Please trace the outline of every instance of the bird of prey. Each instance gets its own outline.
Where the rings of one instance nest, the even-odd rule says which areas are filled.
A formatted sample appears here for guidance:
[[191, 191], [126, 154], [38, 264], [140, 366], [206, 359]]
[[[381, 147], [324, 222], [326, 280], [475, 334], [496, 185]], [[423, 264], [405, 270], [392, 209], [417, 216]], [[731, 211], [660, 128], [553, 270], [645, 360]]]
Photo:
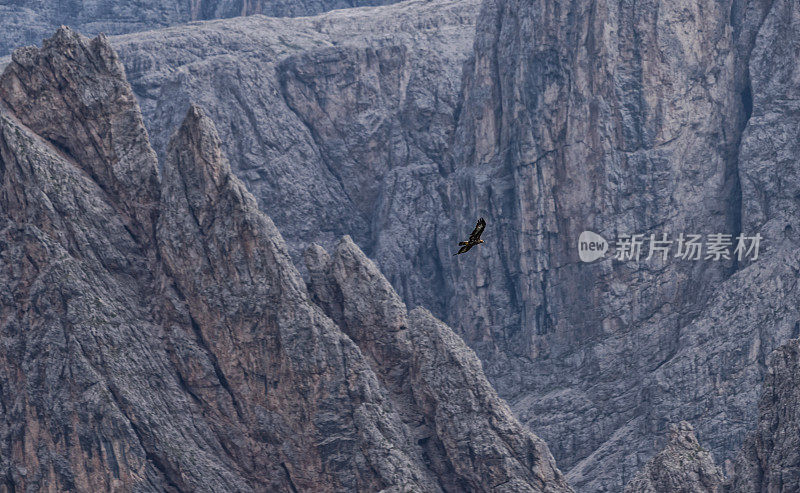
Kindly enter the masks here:
[[468, 251], [474, 246], [485, 242], [480, 238], [480, 237], [484, 230], [486, 225], [485, 219], [480, 218], [477, 223], [473, 231], [470, 235], [467, 241], [458, 242], [461, 247], [453, 256], [458, 255], [464, 253]]

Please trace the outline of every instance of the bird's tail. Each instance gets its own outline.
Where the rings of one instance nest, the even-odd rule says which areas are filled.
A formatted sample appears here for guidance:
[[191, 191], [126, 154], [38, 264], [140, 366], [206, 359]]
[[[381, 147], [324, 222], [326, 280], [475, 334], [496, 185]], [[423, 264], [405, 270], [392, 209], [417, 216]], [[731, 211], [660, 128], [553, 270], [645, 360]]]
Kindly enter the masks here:
[[457, 256], [460, 252], [456, 252], [458, 253], [453, 254], [453, 256]]

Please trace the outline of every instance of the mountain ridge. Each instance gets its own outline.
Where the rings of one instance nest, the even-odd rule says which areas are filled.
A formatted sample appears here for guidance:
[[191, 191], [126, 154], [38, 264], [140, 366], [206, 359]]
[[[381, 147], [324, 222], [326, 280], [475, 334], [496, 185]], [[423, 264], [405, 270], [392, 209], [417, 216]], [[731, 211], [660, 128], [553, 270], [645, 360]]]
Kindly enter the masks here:
[[[0, 330], [6, 350], [0, 358], [0, 468], [5, 489], [29, 489], [173, 491], [201, 488], [210, 491], [294, 490], [325, 491], [441, 491], [468, 485], [475, 490], [571, 492], [544, 443], [520, 425], [487, 382], [476, 357], [448, 327], [428, 315], [411, 313], [409, 327], [417, 335], [437, 334], [437, 343], [414, 348], [414, 358], [465, 358], [467, 364], [435, 369], [440, 377], [451, 376], [464, 389], [455, 402], [452, 390], [416, 377], [413, 397], [407, 409], [435, 422], [423, 438], [443, 448], [435, 470], [424, 458], [424, 444], [411, 439], [413, 422], [405, 421], [388, 391], [396, 376], [378, 376], [363, 352], [311, 299], [305, 283], [292, 263], [280, 232], [231, 170], [213, 122], [194, 104], [170, 140], [162, 174], [119, 60], [103, 35], [89, 40], [64, 27], [41, 47], [19, 50], [0, 78], [0, 202], [2, 209], [0, 276], [9, 289], [0, 299]], [[367, 268], [384, 287], [389, 284], [354, 244], [348, 243], [354, 269]], [[469, 425], [484, 413], [495, 428], [478, 432]], [[402, 350], [389, 338], [386, 351]], [[343, 310], [355, 308], [353, 300], [345, 300]], [[449, 410], [441, 416], [425, 406]]]
[[[299, 263], [306, 245], [317, 242], [330, 252], [345, 233], [376, 263], [408, 307], [424, 306], [452, 326], [479, 355], [488, 378], [522, 421], [546, 440], [576, 488], [589, 491], [619, 491], [660, 449], [670, 423], [689, 421], [722, 466], [731, 462], [759, 418], [757, 406], [770, 352], [798, 334], [796, 155], [797, 109], [790, 96], [796, 89], [798, 7], [789, 1], [638, 3], [632, 8], [578, 1], [564, 9], [549, 1], [450, 2], [442, 0], [330, 13], [314, 18], [277, 20], [256, 16], [109, 38], [119, 52], [163, 167], [170, 136], [193, 101], [200, 103], [215, 123], [232, 167], [285, 236], [289, 254], [307, 279], [311, 272]], [[589, 229], [610, 238], [627, 233], [760, 233], [764, 239], [760, 258], [755, 262], [579, 263], [573, 248], [578, 232]], [[489, 218], [485, 247], [466, 260], [450, 261], [453, 245], [478, 216]]]

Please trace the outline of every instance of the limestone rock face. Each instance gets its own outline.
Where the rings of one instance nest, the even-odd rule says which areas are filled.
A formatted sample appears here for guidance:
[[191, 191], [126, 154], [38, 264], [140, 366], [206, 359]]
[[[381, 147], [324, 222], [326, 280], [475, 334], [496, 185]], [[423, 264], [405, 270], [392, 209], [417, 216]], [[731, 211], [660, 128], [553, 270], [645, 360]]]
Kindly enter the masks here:
[[[796, 168], [797, 115], [790, 96], [797, 92], [797, 7], [791, 2], [642, 2], [614, 5], [579, 2], [489, 0], [482, 3], [438, 0], [330, 13], [307, 19], [246, 18], [113, 38], [145, 115], [158, 156], [165, 159], [168, 136], [191, 101], [200, 101], [217, 124], [232, 167], [278, 226], [295, 261], [310, 241], [332, 252], [338, 238], [346, 233], [378, 266], [408, 307], [423, 306], [453, 327], [482, 359], [487, 376], [524, 422], [547, 441], [574, 485], [583, 491], [619, 491], [654, 454], [670, 423], [689, 419], [721, 464], [734, 458], [757, 417], [756, 406], [769, 352], [796, 333], [798, 326]], [[583, 265], [577, 257], [576, 240], [587, 229], [611, 240], [622, 234], [739, 234], [763, 236], [759, 260], [617, 262], [609, 259]], [[453, 248], [480, 215], [488, 220], [484, 246], [454, 260]]]
[[311, 242], [332, 250], [341, 236], [348, 235], [373, 259], [409, 306], [423, 305], [441, 318], [445, 316], [444, 270], [436, 242], [444, 228], [439, 224], [448, 199], [442, 191], [445, 161], [459, 108], [462, 66], [471, 52], [480, 0], [417, 0], [383, 7], [337, 11], [311, 18], [273, 19], [258, 16], [204, 23], [196, 26], [134, 34], [112, 38], [141, 105], [154, 147], [163, 161], [168, 139], [192, 100], [203, 106], [214, 120], [234, 172], [256, 196], [260, 208], [272, 218], [284, 236], [293, 258], [300, 263], [303, 251]]
[[666, 447], [648, 462], [644, 467], [625, 487], [625, 493], [656, 493], [665, 492], [688, 493], [713, 493], [721, 491], [723, 476], [710, 453], [700, 445], [694, 433], [693, 427], [688, 422], [682, 422], [670, 426], [670, 434]]
[[[82, 168], [106, 193], [117, 199], [114, 205], [121, 210], [128, 226], [140, 237], [152, 235], [154, 210], [157, 205], [159, 193], [157, 159], [150, 145], [138, 105], [129, 85], [125, 80], [124, 68], [103, 35], [87, 43], [71, 30], [59, 29], [54, 37], [44, 42], [41, 49], [30, 47], [16, 51], [10, 64], [0, 78], [0, 96], [23, 124], [74, 159]], [[86, 66], [97, 66], [93, 71], [86, 71]]]
[[759, 405], [759, 414], [758, 425], [745, 442], [726, 490], [734, 492], [784, 492], [797, 491], [800, 486], [800, 445], [798, 441], [800, 422], [798, 402], [799, 395], [797, 383], [800, 376], [800, 340], [794, 339], [779, 347], [771, 356], [768, 373], [765, 380], [764, 389]]
[[[721, 465], [734, 459], [758, 418], [757, 405], [770, 351], [800, 334], [797, 179], [800, 112], [796, 106], [800, 6], [790, 0], [646, 1], [616, 3], [497, 0], [415, 1], [288, 20], [251, 16], [113, 37], [161, 165], [167, 170], [170, 136], [196, 101], [215, 123], [229, 165], [284, 236], [288, 254], [296, 263], [312, 241], [334, 253], [338, 239], [347, 233], [380, 270], [410, 310], [422, 306], [454, 329], [482, 360], [486, 376], [524, 424], [546, 440], [573, 485], [581, 491], [619, 491], [656, 454], [671, 422], [690, 421]], [[579, 262], [575, 241], [587, 229], [611, 240], [622, 234], [739, 234], [763, 236], [759, 259]], [[118, 201], [119, 221], [138, 238], [144, 229], [148, 201]], [[454, 248], [481, 215], [487, 219], [486, 244], [454, 259]], [[313, 288], [327, 315], [339, 324], [348, 318], [336, 292]], [[386, 308], [375, 320], [398, 320], [404, 309]], [[313, 286], [312, 265], [328, 265], [322, 255], [301, 270]], [[8, 80], [35, 81], [14, 67]], [[145, 260], [158, 258], [155, 247], [141, 254]], [[92, 179], [105, 191], [111, 180]], [[25, 92], [9, 83], [6, 93]], [[196, 313], [206, 302], [194, 297]], [[52, 124], [40, 128], [58, 135]], [[143, 187], [159, 197], [158, 187]]]
[[[349, 282], [341, 289], [348, 296], [333, 319], [313, 302], [280, 234], [230, 167], [211, 119], [193, 104], [168, 145], [161, 177], [136, 103], [115, 54], [103, 36], [90, 41], [64, 27], [40, 49], [19, 51], [0, 79], [0, 309], [0, 474], [3, 489], [78, 491], [454, 491], [570, 491], [544, 442], [523, 428], [487, 382], [477, 358], [447, 326], [425, 313], [407, 314], [388, 283], [355, 246], [345, 241], [336, 273]], [[413, 339], [395, 341], [396, 322], [405, 320]], [[377, 284], [384, 287], [373, 300], [351, 298], [371, 291]], [[366, 333], [383, 340], [381, 352], [362, 339]], [[388, 361], [409, 362], [389, 369]]]
[[[797, 38], [797, 6], [789, 2], [639, 2], [618, 4], [498, 1], [485, 1], [478, 22], [474, 56], [464, 70], [464, 99], [452, 146], [453, 174], [449, 182], [450, 224], [469, 225], [480, 215], [489, 222], [484, 235], [493, 247], [480, 250], [477, 261], [458, 261], [446, 275], [448, 320], [483, 359], [487, 375], [523, 421], [545, 438], [574, 487], [581, 491], [619, 491], [653, 454], [669, 423], [685, 419], [692, 422], [720, 463], [734, 458], [744, 437], [756, 421], [756, 403], [768, 353], [796, 333], [798, 320], [796, 199], [787, 198], [796, 183], [796, 114], [790, 103], [796, 90], [797, 51], [790, 51]], [[619, 262], [609, 258], [589, 264], [580, 263], [575, 246], [581, 232], [589, 230], [611, 240], [623, 234], [668, 235], [721, 233], [763, 236], [761, 254], [756, 261], [684, 261], [674, 258]], [[440, 259], [453, 245], [440, 243]]]
[[228, 0], [195, 0], [185, 1], [169, 0], [165, 1], [145, 0], [141, 1], [81, 0], [65, 3], [41, 2], [33, 0], [17, 0], [0, 4], [0, 16], [3, 20], [3, 27], [0, 31], [0, 57], [20, 46], [38, 44], [62, 24], [87, 34], [118, 34], [144, 31], [193, 21], [260, 14], [279, 17], [312, 15], [334, 9], [391, 3], [391, 0], [260, 0], [243, 2]]
[[[534, 458], [548, 456], [547, 446], [538, 438], [518, 425], [507, 405], [501, 401], [484, 376], [478, 358], [451, 329], [420, 307], [409, 312], [379, 270], [347, 236], [343, 238], [331, 258], [320, 246], [312, 246], [305, 255], [310, 277], [310, 290], [312, 297], [358, 345], [367, 359], [373, 362], [378, 378], [389, 388], [389, 397], [400, 411], [403, 422], [409, 426], [425, 460], [429, 463], [443, 488], [448, 491], [560, 491], [569, 489], [553, 462]], [[493, 458], [505, 456], [515, 459], [499, 462]]]

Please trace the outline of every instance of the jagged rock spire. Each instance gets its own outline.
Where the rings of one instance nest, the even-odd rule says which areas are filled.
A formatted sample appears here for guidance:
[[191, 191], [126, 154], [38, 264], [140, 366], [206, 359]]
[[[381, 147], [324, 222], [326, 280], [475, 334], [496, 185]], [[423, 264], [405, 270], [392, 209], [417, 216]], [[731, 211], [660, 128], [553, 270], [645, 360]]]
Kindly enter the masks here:
[[404, 423], [412, 429], [414, 441], [446, 491], [570, 491], [549, 450], [542, 440], [523, 428], [487, 381], [478, 358], [452, 330], [424, 309], [418, 308], [409, 312], [385, 277], [349, 237], [344, 236], [331, 257], [319, 246], [310, 246], [305, 256], [310, 276], [311, 295], [354, 341], [372, 364], [378, 377], [390, 391], [389, 396], [399, 411]]
[[665, 448], [645, 465], [640, 471], [625, 487], [625, 493], [657, 493], [664, 492], [687, 493], [715, 493], [721, 490], [723, 476], [709, 451], [702, 447], [696, 437], [692, 425], [684, 420], [679, 423], [670, 425], [668, 442]]
[[91, 40], [63, 26], [49, 39], [44, 41], [42, 48], [26, 47], [15, 51], [11, 62], [0, 77], [0, 97], [21, 122], [56, 147], [88, 174], [111, 198], [127, 224], [139, 238], [151, 237], [159, 189], [158, 163], [150, 143], [135, 96], [125, 78], [125, 70], [104, 34]]

